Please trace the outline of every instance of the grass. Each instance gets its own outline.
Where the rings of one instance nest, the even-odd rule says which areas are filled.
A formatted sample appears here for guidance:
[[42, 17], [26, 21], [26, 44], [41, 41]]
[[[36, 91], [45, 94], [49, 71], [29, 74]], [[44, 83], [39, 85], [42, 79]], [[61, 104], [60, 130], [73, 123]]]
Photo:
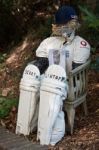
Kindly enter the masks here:
[[11, 111], [11, 110], [13, 106], [17, 107], [18, 105], [18, 100], [16, 99], [11, 99], [3, 97], [0, 97], [0, 118], [4, 118], [8, 116], [10, 111]]

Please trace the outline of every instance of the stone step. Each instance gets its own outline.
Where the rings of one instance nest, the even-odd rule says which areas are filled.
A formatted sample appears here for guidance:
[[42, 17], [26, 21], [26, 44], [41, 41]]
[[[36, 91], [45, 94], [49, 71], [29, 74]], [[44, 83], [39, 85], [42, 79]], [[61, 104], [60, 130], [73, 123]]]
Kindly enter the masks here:
[[38, 144], [34, 144], [26, 138], [15, 134], [10, 132], [6, 129], [0, 126], [0, 150], [48, 150], [48, 147], [46, 146], [42, 146]]

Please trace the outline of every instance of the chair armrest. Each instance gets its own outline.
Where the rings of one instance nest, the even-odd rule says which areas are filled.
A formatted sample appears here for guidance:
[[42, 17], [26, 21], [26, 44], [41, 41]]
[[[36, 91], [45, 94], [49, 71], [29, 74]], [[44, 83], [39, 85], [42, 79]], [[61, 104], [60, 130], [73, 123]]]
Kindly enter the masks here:
[[71, 71], [70, 70], [69, 76], [74, 75], [83, 70], [86, 68], [88, 68], [90, 64], [91, 60], [89, 59], [87, 62], [74, 69]]
[[82, 95], [86, 92], [88, 80], [88, 70], [91, 60], [88, 60], [87, 62], [72, 70], [69, 74], [68, 79], [69, 91], [68, 96], [68, 100], [73, 101]]

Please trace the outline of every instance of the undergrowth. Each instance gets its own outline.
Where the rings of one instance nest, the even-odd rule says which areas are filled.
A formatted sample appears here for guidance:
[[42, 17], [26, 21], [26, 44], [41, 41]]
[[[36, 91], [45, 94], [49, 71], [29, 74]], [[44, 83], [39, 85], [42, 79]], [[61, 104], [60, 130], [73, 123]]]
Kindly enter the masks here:
[[4, 97], [0, 97], [0, 118], [4, 118], [9, 115], [10, 111], [11, 111], [12, 107], [17, 107], [18, 105], [18, 100], [16, 99], [12, 99]]

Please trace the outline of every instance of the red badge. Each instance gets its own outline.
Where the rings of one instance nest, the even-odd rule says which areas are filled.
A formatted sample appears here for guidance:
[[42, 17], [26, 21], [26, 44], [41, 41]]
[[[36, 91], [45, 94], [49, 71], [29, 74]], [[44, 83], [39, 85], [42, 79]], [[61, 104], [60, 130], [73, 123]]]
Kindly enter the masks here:
[[85, 41], [81, 41], [81, 45], [86, 46], [87, 44], [87, 42]]

